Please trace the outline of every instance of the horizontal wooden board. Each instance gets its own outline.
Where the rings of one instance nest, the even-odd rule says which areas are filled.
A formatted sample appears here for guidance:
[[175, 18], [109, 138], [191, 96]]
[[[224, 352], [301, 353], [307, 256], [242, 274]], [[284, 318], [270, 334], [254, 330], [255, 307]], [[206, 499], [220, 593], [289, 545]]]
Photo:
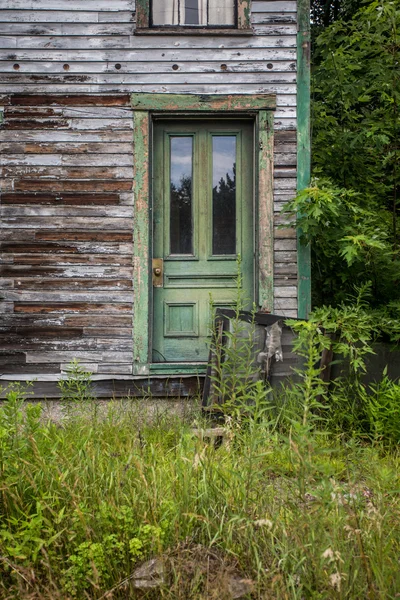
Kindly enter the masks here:
[[[241, 78], [239, 77], [235, 84], [213, 83], [193, 84], [187, 83], [181, 84], [177, 83], [161, 84], [128, 84], [124, 82], [116, 83], [108, 83], [107, 81], [99, 83], [94, 82], [85, 84], [81, 84], [77, 81], [62, 83], [52, 83], [52, 92], [63, 94], [67, 91], [74, 93], [83, 93], [92, 91], [95, 88], [104, 93], [117, 91], [133, 93], [143, 92], [147, 93], [151, 92], [158, 93], [169, 92], [167, 93], [224, 94], [232, 94], [236, 93], [239, 85], [242, 93], [253, 94], [259, 94], [294, 95], [296, 92], [296, 87], [294, 83], [288, 84], [246, 83], [248, 82], [241, 83]], [[20, 84], [16, 82], [5, 84], [0, 83], [0, 93], [10, 93], [10, 91], [34, 93], [41, 88], [44, 82], [39, 86], [32, 82], [30, 83]]]
[[69, 291], [74, 290], [79, 291], [84, 290], [93, 292], [99, 290], [115, 291], [120, 290], [130, 290], [134, 287], [131, 279], [93, 279], [87, 278], [83, 279], [69, 278], [61, 279], [43, 278], [39, 279], [19, 278], [15, 283], [15, 289], [20, 290], [65, 290]]
[[27, 156], [38, 154], [47, 154], [76, 155], [90, 155], [115, 154], [121, 157], [125, 154], [131, 155], [132, 151], [132, 144], [126, 143], [116, 143], [110, 142], [106, 143], [70, 142], [42, 142], [0, 142], [0, 152], [3, 154], [19, 154]]
[[[8, 141], [15, 142], [19, 141], [30, 142], [83, 142], [87, 143], [98, 142], [115, 142], [115, 135], [108, 130], [102, 131], [62, 131], [56, 129], [50, 130], [42, 130], [24, 131], [4, 129], [0, 131], [0, 141]], [[132, 131], [118, 130], [118, 142], [128, 142], [132, 143]]]
[[53, 194], [47, 193], [40, 194], [40, 193], [33, 194], [25, 193], [3, 193], [1, 200], [3, 205], [28, 205], [32, 204], [39, 205], [77, 205], [83, 206], [94, 205], [98, 206], [109, 205], [117, 205], [121, 202], [119, 194], [84, 193], [80, 194], [68, 193]]
[[[71, 23], [67, 22], [49, 23], [41, 23], [29, 22], [9, 22], [5, 23], [0, 22], [0, 35], [31, 36], [95, 36], [130, 36], [134, 33], [133, 23], [127, 22], [97, 23], [79, 22]], [[283, 22], [288, 23], [292, 22], [287, 14], [286, 20], [277, 22]], [[267, 22], [272, 22], [270, 17]]]
[[2, 5], [4, 9], [10, 9], [33, 10], [38, 11], [45, 10], [72, 11], [121, 11], [135, 11], [135, 0], [119, 0], [115, 2], [108, 0], [87, 0], [83, 3], [79, 0], [69, 0], [66, 2], [63, 0], [3, 0]]
[[[107, 61], [95, 62], [80, 62], [74, 61], [68, 65], [68, 76], [81, 73], [91, 75], [102, 73], [109, 75], [136, 74], [139, 82], [143, 81], [142, 74], [151, 72], [156, 79], [165, 80], [169, 75], [172, 82], [176, 80], [175, 74], [202, 73], [208, 73], [221, 75], [221, 81], [227, 78], [227, 73], [240, 73], [244, 74], [259, 73], [259, 74], [292, 72], [296, 71], [296, 60], [290, 60], [260, 60], [256, 61], [232, 60], [228, 62], [221, 62], [215, 59], [211, 62], [203, 61], [190, 61], [184, 62], [181, 56], [179, 61], [145, 62], [127, 62], [125, 58], [122, 62], [111, 63]], [[66, 61], [61, 62], [19, 61], [18, 75], [35, 74], [46, 76], [50, 74], [65, 76]], [[12, 73], [15, 80], [15, 60], [7, 62], [0, 62], [0, 74]], [[6, 110], [6, 115], [12, 112]]]
[[102, 166], [106, 167], [113, 166], [133, 166], [133, 158], [131, 154], [123, 155], [114, 155], [104, 154], [91, 156], [70, 155], [66, 154], [48, 154], [28, 155], [10, 154], [2, 157], [0, 164], [17, 167], [26, 165], [39, 166]]
[[[182, 61], [188, 64], [188, 48], [177, 46], [172, 41], [167, 47], [160, 47], [157, 39], [153, 40], [153, 44], [146, 47], [137, 47], [137, 38], [131, 48], [122, 50], [112, 49], [78, 49], [70, 50], [66, 48], [62, 51], [53, 48], [35, 49], [24, 49], [18, 48], [12, 52], [8, 49], [0, 50], [0, 60], [21, 62], [28, 61], [38, 61], [44, 64], [55, 62], [71, 64], [88, 62], [93, 63], [103, 63], [113, 65], [135, 62], [142, 63], [164, 62], [171, 63]], [[226, 47], [225, 42], [222, 49], [220, 43], [208, 48], [196, 46], [190, 49], [192, 60], [197, 62], [201, 61], [218, 62], [229, 64], [233, 61], [275, 61], [296, 60], [296, 45], [292, 43], [288, 45], [275, 38], [274, 43], [266, 38], [263, 45], [259, 46], [248, 45], [244, 47]]]
[[105, 313], [109, 314], [114, 313], [126, 313], [131, 311], [131, 303], [100, 303], [78, 302], [66, 302], [44, 303], [40, 301], [36, 303], [30, 302], [15, 302], [14, 309], [16, 313], [43, 313], [62, 313], [62, 312], [70, 314], [77, 313], [87, 313], [91, 312], [96, 313]]
[[[88, 10], [70, 10], [66, 9], [62, 10], [51, 10], [52, 6], [48, 6], [50, 10], [40, 9], [35, 9], [31, 10], [25, 8], [21, 9], [15, 8], [11, 10], [2, 10], [0, 17], [1, 21], [5, 23], [18, 23], [22, 22], [29, 23], [75, 23], [120, 22], [127, 22], [133, 19], [133, 13], [130, 11], [116, 10], [106, 10], [99, 12], [101, 9], [94, 6], [92, 11]], [[277, 11], [282, 10], [277, 7]]]
[[[129, 217], [133, 219], [133, 208], [129, 206], [84, 206], [76, 204], [72, 206], [65, 205], [55, 206], [33, 206], [9, 205], [0, 207], [0, 215], [5, 218], [18, 217], [25, 217], [29, 216], [36, 217], [80, 217], [93, 217], [98, 219], [102, 217], [110, 218]], [[49, 219], [49, 225], [52, 223]]]
[[65, 242], [66, 241], [76, 241], [87, 242], [91, 241], [102, 242], [128, 242], [132, 241], [132, 231], [95, 231], [91, 230], [85, 231], [71, 231], [67, 230], [59, 231], [46, 228], [36, 232], [35, 237], [36, 240], [59, 241]]
[[31, 254], [19, 254], [17, 258], [17, 264], [22, 266], [25, 265], [37, 265], [41, 266], [52, 265], [54, 264], [59, 266], [80, 265], [94, 265], [98, 266], [103, 265], [112, 265], [127, 266], [132, 263], [131, 255], [111, 254], [103, 255], [105, 254], [35, 254], [29, 253]]
[[31, 277], [78, 278], [86, 279], [91, 278], [119, 279], [122, 277], [132, 278], [132, 268], [111, 265], [71, 265], [61, 266], [57, 265], [53, 266], [24, 265], [16, 264], [11, 264], [9, 265], [0, 265], [0, 276], [7, 278]]
[[[46, 254], [97, 254], [117, 254], [121, 256], [127, 255], [132, 257], [133, 253], [133, 244], [125, 243], [125, 244], [109, 242], [64, 242], [60, 243], [52, 242], [36, 242], [34, 243], [9, 243], [5, 242], [2, 246], [2, 250], [5, 254], [9, 253], [14, 255], [19, 254], [25, 255]], [[18, 261], [24, 257], [18, 256]], [[59, 260], [62, 261], [61, 257]]]
[[[49, 228], [49, 219], [45, 217], [18, 217], [18, 219], [3, 219], [3, 225], [4, 229], [11, 228], [36, 229]], [[118, 230], [125, 229], [131, 231], [132, 227], [132, 220], [120, 218], [92, 218], [90, 224], [92, 229], [102, 230], [107, 229]], [[58, 229], [75, 228], [76, 230], [81, 229], [87, 229], [88, 223], [88, 219], [84, 217], [66, 218], [54, 218], [53, 228]]]
[[[28, 177], [35, 179], [39, 177], [49, 178], [50, 177], [54, 179], [58, 178], [63, 179], [116, 179], [132, 179], [132, 169], [125, 167], [106, 167], [102, 168], [96, 167], [45, 167], [23, 166], [18, 168], [18, 176]], [[11, 167], [3, 167], [1, 173], [6, 178], [13, 177], [17, 171]]]
[[107, 303], [111, 305], [128, 303], [132, 301], [132, 293], [124, 291], [115, 291], [109, 290], [105, 291], [97, 290], [93, 291], [91, 290], [81, 291], [73, 290], [69, 292], [63, 291], [52, 291], [46, 290], [46, 292], [41, 291], [37, 292], [30, 290], [27, 291], [15, 289], [13, 290], [5, 290], [1, 293], [6, 301], [39, 303], [48, 304], [62, 302], [78, 302], [76, 303], [86, 302], [91, 304], [96, 303]]
[[[13, 181], [10, 187], [16, 191], [38, 191], [40, 192], [49, 190], [53, 192], [57, 191], [66, 191], [70, 192], [75, 191], [81, 192], [126, 191], [132, 190], [132, 180], [94, 180], [90, 179], [82, 180], [40, 180], [18, 178]], [[6, 188], [7, 192], [11, 188]]]
[[[42, 84], [80, 84], [78, 83], [101, 85], [103, 81], [118, 86], [122, 84], [136, 88], [140, 85], [154, 85], [154, 74], [147, 72], [135, 74], [125, 73], [90, 74], [86, 72], [81, 74], [49, 73], [41, 73], [31, 74], [22, 72], [2, 73], [1, 80], [2, 88], [7, 84], [16, 85], [29, 84], [37, 85]], [[196, 85], [204, 84], [228, 85], [234, 83], [269, 85], [296, 82], [296, 76], [292, 69], [290, 72], [276, 72], [272, 70], [266, 70], [261, 73], [246, 73], [242, 72], [235, 73], [228, 70], [220, 72], [196, 72]], [[188, 74], [171, 70], [171, 73], [160, 73], [156, 80], [157, 86], [161, 86], [173, 84], [191, 84], [188, 80]]]
[[[182, 36], [178, 38], [167, 35], [147, 36], [103, 36], [43, 36], [30, 37], [6, 36], [0, 36], [0, 47], [13, 48], [71, 48], [84, 50], [94, 48], [168, 48], [173, 46], [183, 48], [211, 48], [221, 46], [221, 37], [213, 35], [201, 36]], [[224, 47], [229, 48], [296, 46], [296, 25], [262, 25], [254, 28], [255, 36], [226, 36], [223, 40]]]
[[[61, 117], [55, 118], [5, 118], [5, 126], [9, 129], [69, 129], [77, 131], [84, 130], [89, 130], [100, 131], [103, 129], [113, 130], [114, 131], [122, 129], [128, 130], [133, 128], [133, 122], [130, 116], [124, 119], [106, 119], [68, 118]], [[5, 76], [1, 78], [4, 83]]]
[[79, 351], [62, 351], [58, 352], [36, 351], [32, 353], [28, 352], [26, 354], [26, 362], [31, 364], [35, 363], [37, 364], [49, 362], [55, 362], [70, 363], [74, 358], [80, 361], [89, 362], [96, 362], [106, 361], [112, 363], [128, 363], [132, 361], [132, 353], [130, 352], [117, 351], [113, 352]]

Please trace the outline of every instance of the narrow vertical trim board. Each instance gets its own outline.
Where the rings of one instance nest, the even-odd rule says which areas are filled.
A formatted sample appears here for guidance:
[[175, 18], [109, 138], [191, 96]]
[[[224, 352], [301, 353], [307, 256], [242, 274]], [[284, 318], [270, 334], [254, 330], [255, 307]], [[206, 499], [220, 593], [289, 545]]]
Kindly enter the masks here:
[[[146, 375], [155, 372], [155, 366], [150, 364], [150, 328], [149, 323], [151, 318], [149, 281], [150, 265], [150, 225], [149, 221], [150, 209], [150, 130], [152, 113], [169, 115], [174, 114], [178, 115], [198, 113], [211, 114], [225, 113], [258, 116], [258, 125], [255, 146], [258, 151], [256, 155], [257, 176], [258, 224], [258, 290], [260, 307], [265, 311], [272, 311], [273, 307], [273, 111], [276, 105], [276, 96], [271, 94], [239, 95], [154, 94], [136, 93], [131, 95], [134, 123], [133, 139], [134, 169], [134, 195], [135, 199], [134, 222], [134, 247], [133, 270], [134, 274], [133, 331], [134, 355], [133, 375]], [[175, 368], [180, 372], [199, 372], [199, 365], [162, 365], [161, 369]]]
[[[297, 46], [298, 79], [297, 88], [298, 123], [297, 136], [297, 189], [300, 190], [308, 186], [310, 182], [311, 147], [310, 130], [310, 5], [309, 0], [298, 0], [298, 23]], [[310, 245], [306, 246], [300, 242], [301, 230], [297, 231], [298, 279], [298, 318], [307, 318], [311, 308], [311, 258]]]
[[135, 206], [134, 211], [134, 222], [133, 245], [134, 250], [133, 263], [134, 296], [133, 307], [134, 368], [134, 374], [147, 373], [147, 369], [149, 346], [149, 219], [149, 200], [150, 196], [149, 175], [149, 167], [150, 145], [149, 141], [150, 118], [148, 112], [134, 112], [133, 144], [134, 170], [134, 181], [133, 185]]
[[259, 250], [258, 269], [258, 290], [259, 304], [262, 311], [269, 312], [273, 311], [274, 294], [273, 289], [273, 254], [274, 250], [273, 203], [273, 115], [271, 111], [263, 110], [259, 112], [258, 123], [258, 219], [259, 226], [258, 231], [258, 246]]

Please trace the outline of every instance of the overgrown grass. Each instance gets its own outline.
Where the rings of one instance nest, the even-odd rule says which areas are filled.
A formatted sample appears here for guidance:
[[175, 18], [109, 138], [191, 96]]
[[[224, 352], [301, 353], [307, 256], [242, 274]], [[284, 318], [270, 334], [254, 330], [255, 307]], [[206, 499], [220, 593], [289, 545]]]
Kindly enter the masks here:
[[[40, 420], [40, 407], [28, 405], [23, 411], [20, 390], [11, 395], [0, 411], [1, 575], [0, 598], [43, 599], [144, 597], [142, 593], [127, 584], [104, 596], [148, 557], [179, 555], [181, 548], [204, 547], [216, 552], [220, 559], [254, 581], [253, 598], [395, 598], [400, 586], [398, 562], [400, 539], [399, 452], [384, 453], [379, 445], [361, 443], [360, 439], [328, 436], [307, 417], [278, 423], [271, 415], [269, 396], [261, 393], [254, 396], [252, 415], [243, 422], [231, 418], [226, 443], [218, 448], [192, 433], [193, 418], [186, 422], [172, 414], [156, 415], [146, 421], [135, 401], [111, 402], [103, 419], [90, 409], [71, 413], [61, 425]], [[224, 598], [216, 578], [213, 586], [207, 585], [207, 572], [196, 578], [186, 566], [184, 571], [170, 576], [165, 587], [148, 593], [148, 598]], [[185, 572], [191, 574], [184, 584]]]
[[[274, 393], [258, 380], [249, 330], [240, 331], [240, 322], [233, 323], [222, 369], [216, 369], [214, 392], [224, 403], [226, 442], [218, 447], [198, 431], [209, 426], [199, 414], [183, 416], [156, 412], [146, 416], [146, 399], [109, 402], [106, 412], [101, 414], [90, 387], [90, 375], [75, 361], [66, 379], [61, 385], [64, 419], [57, 423], [44, 420], [40, 405], [26, 403], [26, 390], [19, 386], [9, 390], [0, 411], [0, 599], [39, 600], [146, 598], [173, 600], [221, 600], [236, 597], [228, 584], [232, 575], [252, 582], [248, 597], [262, 599], [395, 599], [400, 591], [400, 488], [399, 467], [400, 415], [399, 408], [400, 386], [384, 377], [380, 383], [366, 389], [360, 378], [365, 356], [370, 353], [373, 327], [359, 302], [352, 307], [319, 310], [306, 322], [291, 323], [298, 333], [296, 348], [305, 365], [293, 381]], [[336, 381], [330, 389], [321, 378], [320, 353], [331, 345], [349, 360], [349, 378]], [[160, 557], [165, 566], [164, 586], [149, 590], [138, 589], [132, 576], [136, 568], [152, 557]]]

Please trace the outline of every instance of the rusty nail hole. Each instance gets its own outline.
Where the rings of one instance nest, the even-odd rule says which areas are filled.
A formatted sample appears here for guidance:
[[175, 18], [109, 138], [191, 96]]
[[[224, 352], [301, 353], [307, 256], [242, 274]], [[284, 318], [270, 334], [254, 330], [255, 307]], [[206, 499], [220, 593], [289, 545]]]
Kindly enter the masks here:
[[269, 69], [273, 69], [273, 64], [271, 63], [267, 63], [267, 68]]
[[226, 71], [227, 69], [227, 65], [225, 64], [221, 64], [220, 66], [221, 70]]
[[20, 69], [20, 65], [17, 63], [16, 62], [13, 66], [14, 71], [15, 70], [19, 70]]
[[65, 64], [64, 63], [63, 68], [65, 71], [69, 71], [70, 67], [70, 66], [69, 64]]
[[179, 66], [177, 64], [173, 64], [175, 65], [172, 65], [172, 69], [175, 70], [175, 71], [179, 69]]
[[120, 63], [116, 63], [118, 64], [115, 64], [115, 68], [118, 70], [122, 69], [121, 68], [121, 64]]

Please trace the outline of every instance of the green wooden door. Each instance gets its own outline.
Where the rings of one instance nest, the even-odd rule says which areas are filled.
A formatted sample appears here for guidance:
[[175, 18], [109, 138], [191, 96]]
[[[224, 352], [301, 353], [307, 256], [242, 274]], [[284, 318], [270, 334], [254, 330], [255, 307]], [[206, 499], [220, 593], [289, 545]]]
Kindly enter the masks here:
[[162, 260], [153, 264], [153, 316], [153, 362], [207, 362], [209, 348], [211, 316], [210, 297], [215, 307], [232, 306], [237, 295], [238, 254], [241, 258], [240, 264], [243, 292], [250, 307], [254, 298], [253, 171], [253, 122], [222, 119], [218, 121], [193, 120], [171, 121], [156, 121], [154, 130], [153, 190], [154, 202], [153, 235], [153, 258]]

